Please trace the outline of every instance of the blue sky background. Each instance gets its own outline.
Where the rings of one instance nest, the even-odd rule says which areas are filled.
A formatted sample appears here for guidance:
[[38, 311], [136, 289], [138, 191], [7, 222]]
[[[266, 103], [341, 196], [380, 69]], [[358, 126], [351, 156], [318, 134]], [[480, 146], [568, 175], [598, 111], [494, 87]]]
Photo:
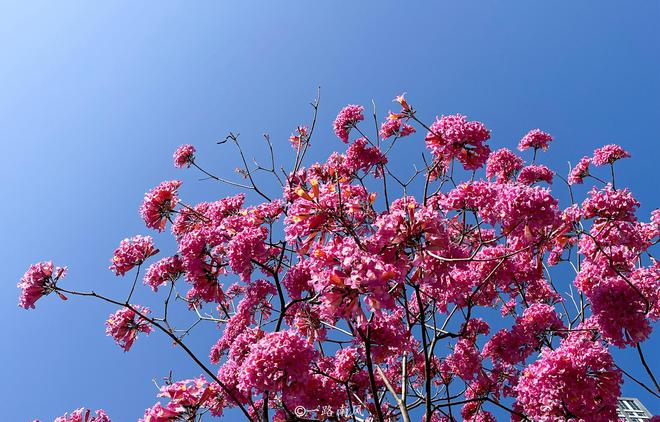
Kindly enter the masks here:
[[[144, 192], [163, 180], [183, 178], [182, 196], [189, 202], [217, 199], [234, 192], [172, 167], [171, 154], [180, 143], [196, 144], [200, 162], [227, 176], [237, 164], [236, 156], [214, 142], [231, 130], [239, 132], [248, 149], [256, 151], [263, 131], [269, 132], [281, 157], [292, 153], [286, 139], [297, 124], [309, 121], [309, 105], [319, 84], [322, 88], [322, 104], [311, 158], [322, 161], [332, 149], [344, 147], [331, 133], [331, 120], [347, 102], [368, 105], [374, 99], [382, 116], [393, 106], [391, 99], [404, 90], [427, 122], [437, 114], [462, 113], [482, 121], [493, 131], [491, 146], [513, 148], [527, 130], [539, 127], [555, 135], [555, 142], [543, 159], [565, 174], [567, 160], [575, 161], [605, 143], [617, 142], [633, 153], [633, 159], [618, 163], [618, 184], [630, 186], [642, 205], [640, 216], [646, 220], [658, 203], [658, 134], [660, 127], [660, 29], [660, 3], [595, 1], [542, 3], [525, 1], [435, 2], [260, 2], [244, 1], [169, 2], [0, 1], [0, 120], [2, 221], [0, 305], [0, 361], [5, 363], [0, 391], [3, 421], [23, 421], [37, 417], [47, 421], [79, 406], [104, 407], [116, 422], [135, 420], [156, 400], [152, 378], [161, 379], [171, 368], [178, 379], [200, 373], [159, 333], [140, 339], [127, 355], [104, 334], [104, 321], [115, 308], [91, 300], [75, 299], [63, 302], [51, 295], [29, 312], [18, 308], [16, 283], [30, 264], [48, 258], [71, 269], [64, 285], [81, 290], [96, 290], [122, 298], [131, 280], [114, 277], [106, 266], [120, 239], [136, 234], [151, 234], [143, 226], [137, 211]], [[191, 346], [204, 357], [220, 333], [207, 326], [191, 337]], [[421, 136], [396, 151], [403, 173], [418, 159]], [[653, 411], [660, 412], [660, 405], [628, 380], [622, 389], [625, 395], [638, 397]], [[656, 374], [660, 368], [657, 359], [658, 334], [644, 345]], [[644, 378], [631, 353], [622, 353], [622, 365]], [[168, 235], [155, 237], [165, 254], [174, 251]], [[150, 292], [140, 289], [136, 302], [153, 303]]]

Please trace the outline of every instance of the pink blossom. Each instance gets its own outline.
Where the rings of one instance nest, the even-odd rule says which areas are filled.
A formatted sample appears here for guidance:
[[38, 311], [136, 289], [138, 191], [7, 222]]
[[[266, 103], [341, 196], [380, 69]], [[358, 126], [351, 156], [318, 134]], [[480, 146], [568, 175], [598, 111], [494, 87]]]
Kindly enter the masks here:
[[265, 254], [266, 250], [264, 243], [267, 238], [268, 233], [266, 228], [248, 227], [243, 230], [239, 231], [229, 242], [227, 246], [227, 256], [229, 265], [234, 273], [238, 274], [243, 281], [249, 281], [253, 268], [252, 260], [258, 260]]
[[595, 188], [591, 190], [582, 205], [582, 210], [584, 218], [597, 218], [611, 220], [617, 220], [633, 222], [637, 220], [635, 213], [640, 204], [633, 196], [628, 189], [618, 190], [613, 188], [611, 184], [609, 184], [599, 191]]
[[[434, 412], [429, 420], [429, 422], [455, 422], [455, 419], [444, 416], [440, 416], [438, 412]], [[426, 420], [426, 416], [425, 414], [421, 422], [427, 422]]]
[[517, 394], [517, 405], [530, 417], [535, 420], [566, 420], [574, 418], [575, 420], [608, 421], [617, 419], [616, 408], [622, 380], [620, 371], [615, 368], [613, 360], [608, 351], [598, 343], [581, 338], [570, 338], [563, 341], [556, 350], [545, 349], [538, 360], [525, 369], [516, 388]]
[[245, 391], [252, 388], [258, 391], [279, 391], [297, 382], [304, 382], [309, 374], [309, 366], [315, 355], [314, 347], [298, 334], [292, 331], [281, 331], [266, 334], [264, 338], [252, 347], [241, 370], [241, 375], [239, 379], [239, 383]]
[[112, 422], [105, 412], [105, 411], [100, 409], [95, 411], [95, 416], [91, 416], [91, 409], [80, 408], [70, 413], [70, 416], [67, 412], [62, 416], [55, 418], [54, 422]]
[[363, 112], [365, 107], [358, 105], [348, 105], [341, 110], [334, 121], [333, 125], [335, 133], [343, 142], [347, 143], [349, 138], [349, 133], [352, 127], [356, 125], [360, 121], [364, 120]]
[[524, 151], [530, 148], [547, 150], [549, 146], [549, 143], [553, 141], [553, 139], [551, 135], [538, 129], [535, 129], [528, 132], [520, 141], [518, 147], [518, 151]]
[[186, 280], [192, 284], [192, 288], [187, 292], [187, 298], [194, 301], [202, 300], [209, 302], [215, 301], [220, 302], [224, 300], [224, 294], [217, 277], [227, 273], [226, 265], [223, 261], [224, 253], [221, 244], [227, 240], [225, 236], [214, 231], [203, 229], [188, 233], [179, 239], [178, 254], [185, 272]]
[[146, 315], [150, 313], [149, 308], [144, 307], [137, 305], [132, 305], [132, 309], [125, 307], [121, 308], [113, 314], [111, 314], [106, 322], [106, 334], [114, 338], [118, 345], [123, 348], [125, 352], [129, 351], [137, 337], [138, 333], [141, 332], [148, 334], [152, 332], [153, 328], [149, 322], [140, 315]]
[[519, 234], [530, 240], [535, 234], [539, 234], [547, 227], [559, 224], [559, 215], [558, 202], [548, 189], [536, 186], [532, 187], [516, 184], [506, 184], [497, 186], [497, 200], [494, 211], [496, 221], [503, 225], [505, 230], [515, 230]]
[[[553, 183], [554, 172], [542, 164], [525, 165], [524, 160], [506, 147], [490, 153], [490, 132], [482, 123], [453, 114], [432, 121], [424, 140], [433, 160], [402, 179], [394, 174], [378, 182], [393, 156], [363, 136], [323, 160], [308, 165], [296, 160], [294, 170], [280, 178], [282, 198], [249, 205], [245, 194], [179, 207], [179, 181], [164, 182], [147, 193], [140, 212], [148, 227], [163, 231], [170, 220], [176, 246], [175, 253], [148, 266], [143, 282], [155, 291], [164, 286], [188, 289], [182, 304], [218, 329], [209, 356], [220, 382], [208, 382], [202, 377], [174, 382], [168, 378], [157, 394], [161, 402], [146, 410], [142, 422], [195, 421], [205, 414], [220, 416], [227, 407], [239, 406], [255, 420], [287, 421], [298, 406], [308, 409], [306, 418], [322, 420], [346, 405], [365, 406], [373, 420], [378, 400], [385, 421], [401, 417], [386, 383], [399, 390], [405, 382], [411, 392], [435, 396], [430, 410], [414, 410], [415, 418], [434, 421], [495, 421], [492, 411], [498, 403], [512, 407], [512, 420], [611, 420], [622, 380], [606, 347], [629, 347], [649, 339], [660, 314], [660, 265], [653, 257], [660, 238], [660, 210], [652, 211], [650, 221], [637, 219], [639, 204], [630, 191], [607, 185], [580, 198], [581, 188], [570, 194], [571, 206], [559, 208], [558, 197], [538, 182]], [[164, 320], [150, 317], [149, 308], [127, 304], [108, 318], [105, 331], [127, 352], [141, 333], [148, 334]], [[18, 285], [22, 290], [19, 306], [31, 308], [41, 296], [62, 291], [56, 284], [66, 270], [43, 261], [30, 267]], [[150, 237], [137, 236], [120, 242], [109, 268], [121, 276], [157, 252]], [[378, 127], [381, 139], [410, 135], [416, 111], [399, 95], [400, 111]], [[630, 155], [618, 146], [606, 146], [580, 161], [567, 178], [570, 184], [582, 183], [592, 162], [606, 164]], [[348, 144], [351, 129], [364, 119], [362, 106], [351, 105], [341, 110], [333, 126], [337, 135]], [[522, 138], [518, 149], [547, 149], [553, 137], [537, 129]], [[177, 168], [194, 165], [194, 147], [184, 144], [173, 156]], [[309, 146], [310, 130], [300, 125], [289, 140], [300, 153]], [[550, 272], [548, 265], [572, 266], [577, 272], [574, 281]], [[570, 306], [558, 291], [578, 294], [582, 306]], [[491, 325], [478, 317], [500, 315], [502, 320]], [[450, 400], [462, 409], [451, 412], [441, 404]], [[79, 408], [77, 419], [92, 417]], [[188, 335], [177, 322], [177, 334]], [[475, 170], [485, 165], [485, 177]]]
[[593, 157], [591, 161], [595, 166], [600, 166], [608, 164], [612, 164], [616, 161], [623, 158], [627, 158], [631, 156], [629, 152], [626, 151], [621, 147], [615, 144], [609, 144], [595, 150]]
[[482, 351], [483, 356], [492, 358], [494, 363], [503, 363], [511, 365], [523, 362], [536, 350], [541, 346], [546, 335], [564, 327], [552, 306], [539, 303], [534, 303], [524, 311], [522, 316], [516, 318], [516, 322], [510, 330], [501, 330], [488, 340]]
[[533, 350], [525, 346], [525, 339], [520, 332], [516, 332], [503, 329], [493, 335], [484, 346], [482, 353], [484, 358], [490, 357], [494, 363], [498, 363], [502, 362], [509, 365], [513, 365], [524, 361]]
[[[652, 322], [657, 320], [660, 315], [660, 269], [657, 267], [633, 269], [636, 255], [618, 247], [611, 252], [611, 260], [600, 254], [584, 263], [574, 282], [578, 289], [590, 299], [592, 306], [593, 322], [607, 341], [619, 347], [636, 344], [647, 339], [652, 331]], [[619, 252], [629, 252], [623, 255]]]
[[475, 343], [478, 335], [488, 335], [490, 331], [490, 328], [487, 322], [486, 322], [480, 318], [472, 318], [464, 324], [463, 329], [464, 334], [466, 339], [468, 339], [473, 343]]
[[196, 151], [193, 145], [188, 144], [184, 144], [177, 148], [173, 156], [174, 166], [178, 168], [190, 167], [194, 161], [195, 156], [194, 155]]
[[[650, 336], [652, 329], [651, 321], [657, 320], [660, 307], [660, 282], [657, 274], [643, 270], [638, 270], [642, 273], [632, 275], [631, 286], [622, 277], [608, 277], [601, 280], [591, 291], [589, 296], [592, 306], [594, 321], [598, 326], [604, 338], [616, 346], [634, 345], [645, 340]], [[647, 301], [652, 307], [647, 315]]]
[[236, 307], [236, 311], [227, 322], [222, 336], [212, 348], [210, 356], [210, 360], [214, 363], [218, 363], [223, 354], [229, 350], [232, 346], [242, 346], [246, 348], [236, 352], [239, 355], [245, 355], [251, 343], [246, 341], [249, 339], [255, 340], [261, 338], [262, 335], [256, 332], [240, 341], [236, 341], [252, 324], [256, 323], [256, 316], [257, 312], [261, 312], [263, 317], [270, 317], [270, 304], [267, 297], [276, 293], [276, 289], [274, 285], [266, 280], [261, 279], [250, 283], [247, 287], [242, 288], [245, 294]]
[[530, 354], [532, 350], [537, 348], [544, 343], [547, 335], [556, 334], [556, 331], [564, 328], [563, 324], [559, 318], [553, 306], [543, 303], [533, 303], [525, 309], [522, 315], [517, 317], [514, 325], [511, 330], [515, 337], [521, 339], [522, 343], [517, 346], [530, 349], [529, 351], [521, 350], [525, 358]]
[[67, 267], [58, 267], [54, 269], [52, 261], [44, 261], [30, 266], [17, 285], [22, 291], [19, 300], [19, 306], [25, 309], [34, 308], [36, 301], [42, 297], [51, 293], [55, 288], [57, 281], [66, 275]]
[[356, 173], [359, 170], [363, 170], [366, 174], [371, 168], [375, 167], [376, 171], [375, 172], [376, 176], [382, 175], [383, 167], [388, 161], [386, 156], [376, 147], [367, 147], [367, 142], [365, 138], [359, 138], [352, 144], [351, 144], [346, 153], [345, 165], [352, 173]]
[[309, 189], [301, 186], [296, 189], [296, 196], [289, 208], [285, 223], [285, 232], [287, 241], [294, 242], [301, 240], [305, 243], [311, 243], [320, 232], [326, 230], [330, 231], [343, 232], [345, 229], [336, 217], [341, 213], [345, 221], [352, 225], [359, 225], [375, 215], [371, 206], [375, 198], [375, 194], [371, 194], [362, 186], [354, 184], [340, 183], [338, 188], [334, 182], [320, 184], [317, 180], [312, 180]]
[[337, 315], [345, 316], [354, 315], [360, 315], [362, 311], [359, 299], [362, 294], [365, 303], [373, 310], [384, 308], [390, 309], [394, 308], [394, 301], [389, 291], [400, 275], [399, 271], [394, 264], [386, 262], [382, 256], [366, 252], [358, 247], [353, 238], [347, 237], [337, 239], [323, 248], [315, 251], [311, 263], [314, 273], [312, 277], [312, 283], [322, 302], [322, 315]]
[[[470, 416], [465, 417], [464, 420], [466, 422], [498, 422], [494, 415], [490, 412], [485, 410], [478, 410]], [[464, 408], [470, 408], [469, 404], [465, 404]]]
[[[242, 365], [246, 358], [249, 354], [253, 345], [254, 345], [265, 336], [265, 332], [258, 328], [246, 328], [233, 339], [227, 353], [227, 359]], [[219, 361], [220, 351], [219, 349], [214, 347], [211, 353], [211, 360], [216, 363]], [[223, 339], [216, 346], [221, 345], [223, 340], [227, 340], [223, 335]]]
[[574, 184], [582, 184], [584, 180], [589, 174], [589, 166], [592, 160], [588, 157], [583, 157], [570, 172], [568, 179], [569, 184], [573, 185]]
[[446, 358], [444, 364], [455, 374], [465, 380], [472, 380], [481, 368], [481, 358], [479, 354], [479, 351], [471, 341], [466, 339], [460, 339], [455, 346], [453, 353]]
[[181, 416], [181, 412], [164, 407], [163, 407], [160, 402], [150, 408], [145, 411], [143, 418], [139, 419], [138, 422], [171, 422], [175, 420], [180, 416]]
[[191, 209], [187, 208], [182, 209], [176, 217], [172, 226], [172, 231], [176, 237], [180, 237], [186, 234], [205, 227], [218, 227], [227, 217], [238, 214], [245, 200], [245, 195], [241, 193], [235, 196], [227, 197], [211, 203], [205, 202], [198, 204]]
[[145, 274], [144, 283], [150, 285], [153, 291], [157, 291], [158, 287], [166, 285], [169, 282], [173, 282], [179, 278], [183, 273], [183, 267], [177, 254], [173, 256], [164, 258], [149, 266]]
[[238, 402], [242, 404], [248, 403], [251, 398], [251, 392], [239, 389], [239, 385], [242, 366], [232, 360], [227, 360], [219, 369], [217, 375], [218, 380], [223, 383], [225, 387], [228, 391], [225, 398], [228, 403], [234, 405]]
[[284, 209], [283, 200], [273, 200], [273, 201], [260, 204], [256, 206], [248, 207], [245, 212], [250, 222], [255, 225], [274, 222], [283, 213]]
[[286, 323], [291, 327], [296, 329], [299, 333], [305, 336], [311, 341], [325, 341], [328, 329], [327, 326], [321, 323], [327, 322], [327, 315], [321, 315], [323, 309], [319, 306], [315, 306], [302, 302], [296, 302], [291, 307], [285, 318]]
[[176, 181], [167, 181], [163, 182], [145, 194], [144, 200], [140, 209], [140, 213], [148, 228], [152, 228], [159, 231], [163, 231], [170, 216], [179, 201], [177, 191], [182, 182]]
[[289, 140], [292, 146], [296, 150], [300, 150], [303, 146], [308, 145], [309, 147], [309, 131], [307, 126], [298, 126], [295, 133], [290, 136]]
[[516, 319], [516, 323], [513, 330], [518, 332], [527, 339], [527, 344], [534, 346], [541, 344], [542, 336], [549, 333], [564, 328], [563, 324], [559, 319], [554, 307], [546, 304], [538, 303], [534, 303], [524, 311], [522, 316]]
[[173, 230], [177, 237], [178, 253], [186, 278], [192, 285], [186, 297], [193, 302], [205, 301], [223, 303], [225, 297], [219, 277], [233, 272], [241, 276], [242, 280], [249, 281], [254, 268], [258, 267], [263, 271], [267, 270], [266, 262], [280, 251], [276, 248], [269, 246], [266, 241], [270, 227], [283, 211], [282, 201], [274, 201], [242, 209], [244, 194], [210, 203], [201, 203], [190, 209], [183, 210], [174, 221]]
[[560, 295], [556, 293], [545, 279], [541, 278], [536, 278], [529, 281], [524, 296], [525, 300], [530, 304], [537, 303], [555, 303], [562, 300]]
[[[294, 383], [284, 389], [281, 395], [283, 405], [289, 408], [294, 408], [297, 406], [302, 406], [309, 410], [310, 416], [315, 415], [318, 420], [327, 420], [327, 414], [335, 412], [345, 405], [346, 391], [344, 387], [333, 379], [312, 371], [306, 379], [305, 383]], [[327, 358], [321, 358], [316, 364], [318, 370], [327, 373], [331, 372], [333, 368], [331, 359]], [[363, 394], [360, 387], [356, 386], [353, 390], [359, 395]], [[278, 419], [283, 422], [290, 418]]]
[[656, 209], [651, 212], [651, 222], [656, 225], [659, 226], [660, 226], [660, 209]]
[[189, 420], [193, 419], [205, 409], [210, 410], [211, 414], [215, 416], [221, 416], [224, 405], [223, 394], [219, 385], [207, 382], [203, 376], [198, 377], [198, 378], [169, 383], [161, 387], [158, 396], [169, 399], [166, 409], [177, 413], [177, 415], [184, 416]]
[[116, 276], [123, 275], [133, 268], [142, 264], [145, 260], [159, 252], [154, 246], [151, 236], [144, 236], [136, 235], [136, 236], [122, 240], [119, 246], [115, 251], [109, 269], [115, 272]]
[[333, 376], [338, 379], [344, 381], [348, 381], [357, 371], [358, 373], [359, 354], [356, 348], [352, 347], [346, 347], [348, 348], [341, 349], [336, 352], [334, 356], [334, 361]]
[[457, 114], [438, 118], [430, 127], [431, 131], [427, 134], [425, 139], [427, 147], [437, 159], [447, 165], [454, 157], [461, 162], [466, 170], [474, 170], [483, 166], [490, 153], [490, 148], [484, 144], [490, 137], [490, 131], [480, 122], [467, 120], [466, 116]]
[[492, 153], [487, 159], [486, 174], [489, 179], [496, 177], [498, 182], [505, 182], [513, 178], [516, 172], [523, 168], [524, 164], [524, 161], [510, 150], [506, 148], [502, 148]]
[[410, 125], [402, 121], [402, 120], [391, 114], [390, 114], [389, 118], [384, 122], [381, 125], [379, 132], [380, 137], [383, 139], [387, 139], [393, 136], [401, 138], [409, 135], [415, 133], [415, 129]]
[[523, 168], [520, 173], [517, 179], [518, 183], [529, 185], [542, 181], [552, 185], [553, 180], [554, 172], [547, 167], [543, 165], [531, 165]]
[[[365, 332], [369, 330], [371, 345], [371, 350], [372, 358], [375, 363], [381, 363], [386, 361], [394, 355], [399, 355], [405, 350], [409, 350], [415, 346], [414, 340], [404, 324], [404, 313], [402, 309], [389, 313], [384, 312], [374, 313], [371, 321], [363, 321], [361, 329]], [[359, 336], [355, 341], [362, 349], [365, 347], [363, 336]]]
[[395, 97], [396, 98], [392, 101], [399, 103], [402, 107], [402, 112], [414, 112], [413, 108], [411, 107], [405, 98], [406, 92]]
[[473, 382], [469, 384], [465, 392], [464, 397], [468, 402], [462, 407], [461, 412], [464, 421], [469, 422], [496, 422], [495, 417], [489, 412], [484, 410], [482, 406], [482, 402], [476, 399], [488, 396], [491, 392], [493, 390], [497, 389], [496, 381], [488, 377], [485, 373], [481, 373]]
[[485, 181], [482, 180], [473, 182], [463, 182], [441, 199], [441, 205], [448, 210], [458, 210], [463, 209], [479, 211], [483, 218], [490, 220], [494, 217], [495, 207], [497, 195], [497, 189], [495, 185]]
[[310, 280], [311, 282], [311, 272], [307, 261], [301, 261], [289, 269], [282, 282], [291, 298], [295, 300], [301, 298], [303, 292], [311, 290]]

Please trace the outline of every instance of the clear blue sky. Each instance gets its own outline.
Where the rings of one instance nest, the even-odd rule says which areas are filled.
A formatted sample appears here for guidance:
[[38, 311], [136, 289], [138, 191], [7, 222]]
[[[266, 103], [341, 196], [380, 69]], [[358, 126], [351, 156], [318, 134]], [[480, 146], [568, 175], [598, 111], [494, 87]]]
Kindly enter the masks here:
[[[329, 130], [333, 116], [346, 103], [368, 104], [374, 98], [382, 114], [392, 107], [391, 98], [405, 91], [427, 121], [437, 114], [462, 113], [486, 123], [493, 131], [492, 145], [513, 147], [528, 129], [539, 127], [556, 136], [546, 160], [560, 170], [604, 143], [618, 142], [632, 153], [633, 159], [620, 162], [618, 182], [630, 186], [643, 205], [640, 215], [645, 219], [658, 203], [658, 134], [660, 130], [660, 3], [599, 1], [561, 2], [499, 1], [378, 2], [130, 1], [0, 1], [0, 116], [2, 223], [0, 305], [0, 360], [5, 365], [0, 389], [3, 421], [22, 421], [37, 417], [47, 421], [80, 405], [105, 408], [116, 422], [135, 420], [156, 400], [151, 378], [162, 378], [171, 368], [177, 377], [193, 376], [199, 372], [159, 334], [140, 338], [130, 353], [124, 354], [104, 333], [104, 321], [113, 308], [93, 301], [47, 297], [30, 313], [18, 308], [16, 282], [31, 263], [48, 258], [71, 267], [65, 285], [83, 290], [94, 289], [120, 297], [131, 280], [114, 278], [106, 266], [120, 238], [147, 233], [136, 212], [145, 191], [165, 179], [184, 178], [183, 196], [190, 201], [219, 199], [232, 191], [171, 167], [171, 153], [181, 142], [197, 145], [201, 162], [227, 175], [236, 166], [235, 157], [214, 144], [230, 130], [238, 131], [251, 148], [267, 130], [283, 155], [290, 153], [286, 139], [296, 125], [307, 121], [317, 85], [322, 86], [322, 106], [313, 157], [322, 161], [330, 150], [342, 146]], [[208, 327], [193, 337], [192, 347], [204, 357], [219, 334]], [[627, 381], [623, 394], [640, 397], [651, 410], [660, 411], [658, 403]], [[155, 237], [166, 253], [173, 251], [170, 238]], [[657, 335], [645, 344], [648, 353], [659, 345]], [[150, 304], [149, 292], [141, 290], [137, 300]], [[626, 353], [622, 363], [634, 367]], [[659, 361], [651, 357], [656, 374]]]

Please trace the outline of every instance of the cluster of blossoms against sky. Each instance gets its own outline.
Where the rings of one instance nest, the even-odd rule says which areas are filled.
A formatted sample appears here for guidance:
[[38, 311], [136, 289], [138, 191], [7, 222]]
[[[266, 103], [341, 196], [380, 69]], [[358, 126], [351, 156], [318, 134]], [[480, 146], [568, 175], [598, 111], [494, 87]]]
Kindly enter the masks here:
[[[145, 268], [143, 282], [155, 292], [180, 292], [187, 307], [205, 323], [218, 328], [217, 340], [208, 352], [206, 377], [163, 384], [158, 403], [146, 410], [141, 422], [191, 421], [200, 414], [222, 415], [226, 408], [240, 408], [246, 418], [284, 421], [304, 416], [313, 419], [351, 420], [356, 409], [363, 409], [375, 420], [435, 420], [495, 421], [493, 410], [508, 412], [512, 420], [561, 421], [616, 421], [616, 402], [625, 376], [609, 354], [612, 347], [641, 349], [660, 314], [660, 266], [651, 254], [660, 236], [660, 210], [641, 220], [636, 212], [640, 205], [629, 190], [616, 187], [615, 166], [631, 155], [618, 145], [606, 145], [578, 161], [568, 174], [559, 174], [540, 163], [543, 152], [553, 145], [553, 136], [537, 128], [522, 136], [517, 152], [504, 148], [492, 150], [489, 128], [460, 114], [439, 117], [426, 125], [403, 96], [395, 98], [400, 109], [370, 131], [361, 105], [349, 105], [339, 112], [332, 129], [346, 147], [323, 162], [302, 166], [303, 158], [310, 148], [315, 126], [297, 126], [289, 141], [296, 161], [286, 173], [261, 167], [242, 169], [243, 182], [228, 182], [245, 192], [199, 204], [186, 204], [180, 196], [182, 181], [165, 181], [146, 193], [140, 213], [147, 227], [161, 233], [169, 227], [178, 245], [174, 253], [163, 257], [151, 237], [138, 235], [122, 241], [112, 257], [110, 270], [130, 282], [129, 273]], [[112, 301], [120, 308], [108, 318], [106, 332], [127, 352], [139, 336], [158, 330], [177, 336], [166, 317], [154, 317], [150, 309], [130, 302], [135, 282], [127, 300]], [[60, 287], [65, 270], [44, 262], [33, 265], [21, 280], [20, 307], [31, 308], [43, 296], [56, 292], [62, 299], [75, 295], [97, 296]], [[389, 166], [396, 143], [426, 147], [425, 161], [410, 175], [395, 175]], [[183, 145], [173, 154], [176, 168], [199, 167], [194, 146]], [[257, 175], [273, 176], [283, 187], [276, 200], [255, 183]], [[56, 421], [110, 421], [104, 413], [78, 410]], [[571, 190], [584, 182], [594, 186], [581, 200]], [[563, 206], [550, 190], [552, 186], [574, 199]], [[557, 266], [566, 267], [560, 281], [551, 277]], [[249, 206], [246, 192], [264, 199]], [[423, 142], [411, 135], [422, 132]]]

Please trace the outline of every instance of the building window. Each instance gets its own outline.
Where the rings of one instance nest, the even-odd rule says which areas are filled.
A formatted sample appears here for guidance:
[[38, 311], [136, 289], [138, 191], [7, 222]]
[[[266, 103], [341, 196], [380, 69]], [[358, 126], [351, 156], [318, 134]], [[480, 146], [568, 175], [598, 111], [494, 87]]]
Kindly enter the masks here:
[[618, 398], [618, 407], [617, 412], [619, 417], [629, 422], [644, 422], [649, 421], [652, 416], [639, 400], [635, 398]]

